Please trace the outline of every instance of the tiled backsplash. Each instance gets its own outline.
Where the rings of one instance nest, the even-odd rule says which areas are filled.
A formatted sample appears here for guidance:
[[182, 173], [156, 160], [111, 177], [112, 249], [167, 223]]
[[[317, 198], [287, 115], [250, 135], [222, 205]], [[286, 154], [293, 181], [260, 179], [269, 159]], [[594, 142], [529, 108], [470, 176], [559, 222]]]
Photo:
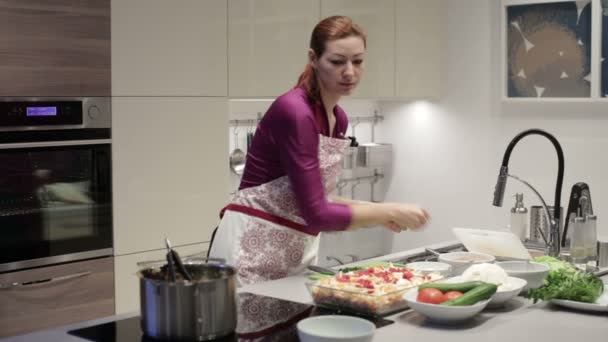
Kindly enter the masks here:
[[[350, 262], [353, 258], [364, 259], [388, 253], [391, 251], [393, 234], [382, 227], [375, 227], [349, 232], [332, 233], [322, 234], [320, 246], [318, 265], [337, 265], [336, 259], [345, 262]], [[249, 100], [231, 100], [229, 104], [230, 120], [254, 120], [263, 115], [271, 104], [272, 100]], [[372, 117], [378, 110], [378, 105], [376, 101], [368, 100], [344, 100], [340, 104], [350, 117]], [[341, 189], [340, 196], [368, 201], [372, 200], [372, 179], [366, 179], [358, 182], [347, 182]], [[254, 125], [242, 126], [233, 126], [229, 127], [230, 140], [228, 153], [237, 147], [246, 152], [246, 134], [255, 130]], [[372, 122], [357, 122], [351, 119], [347, 133], [348, 137], [354, 133], [360, 143], [371, 142], [372, 132]], [[375, 170], [385, 176], [374, 183], [373, 201], [383, 201], [391, 178], [391, 164]], [[365, 168], [367, 169], [344, 170], [341, 178], [354, 178], [358, 176], [370, 176], [374, 174], [374, 168]], [[231, 183], [227, 193], [233, 193], [238, 187], [241, 178], [227, 168], [227, 172], [231, 172]], [[376, 130], [375, 138], [376, 142], [390, 142], [384, 140], [378, 135]]]

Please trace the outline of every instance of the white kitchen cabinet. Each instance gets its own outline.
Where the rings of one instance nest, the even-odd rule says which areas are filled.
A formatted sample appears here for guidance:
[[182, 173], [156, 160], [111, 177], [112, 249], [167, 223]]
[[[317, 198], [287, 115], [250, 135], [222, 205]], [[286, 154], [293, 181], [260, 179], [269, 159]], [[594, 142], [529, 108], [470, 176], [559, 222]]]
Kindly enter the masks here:
[[[139, 269], [136, 263], [146, 261], [165, 260], [166, 254], [166, 249], [157, 250], [120, 256], [114, 258], [115, 284], [115, 292], [116, 314], [139, 311], [140, 309], [139, 283], [139, 278], [135, 275]], [[206, 255], [208, 248], [208, 243], [198, 244], [176, 247], [175, 250], [183, 257], [196, 254]]]
[[111, 16], [112, 95], [117, 96], [227, 96], [227, 6], [225, 0], [112, 0]]
[[234, 98], [263, 97], [275, 97], [287, 91], [294, 86], [307, 61], [310, 36], [313, 28], [319, 20], [319, 1], [283, 0], [228, 0], [228, 63], [229, 97]]
[[169, 237], [174, 245], [181, 245], [209, 241], [212, 230], [219, 222], [218, 212], [226, 203], [226, 190], [228, 186], [228, 141], [227, 98], [167, 97], [114, 97], [112, 101], [113, 111], [113, 188], [114, 210], [114, 250], [116, 256], [162, 248], [165, 237]]
[[396, 87], [395, 98], [401, 98], [414, 99], [419, 98], [436, 99], [440, 97], [441, 56], [442, 52], [441, 47], [445, 42], [441, 20], [441, 0], [397, 0], [396, 5], [396, 57], [396, 64], [395, 81]]
[[393, 98], [395, 91], [395, 0], [378, 0], [374, 1], [364, 0], [321, 0], [321, 17], [323, 18], [334, 15], [345, 15], [351, 17], [367, 34], [367, 55], [364, 63], [365, 71], [361, 83], [351, 97], [372, 99], [383, 98]]

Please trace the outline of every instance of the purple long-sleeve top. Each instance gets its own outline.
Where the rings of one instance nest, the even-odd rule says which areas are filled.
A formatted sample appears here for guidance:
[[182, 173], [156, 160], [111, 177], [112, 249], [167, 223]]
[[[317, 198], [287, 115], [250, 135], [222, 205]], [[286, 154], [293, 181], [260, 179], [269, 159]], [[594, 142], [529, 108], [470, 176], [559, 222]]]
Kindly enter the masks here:
[[329, 122], [322, 106], [310, 103], [303, 88], [295, 88], [275, 99], [257, 127], [254, 138], [250, 147], [244, 172], [240, 185], [240, 189], [261, 185], [283, 176], [287, 175], [292, 186], [301, 216], [307, 223], [306, 230], [314, 235], [322, 231], [331, 231], [344, 230], [352, 221], [352, 213], [349, 206], [328, 201], [325, 193], [318, 160], [319, 142], [319, 134], [332, 137], [344, 138], [348, 124], [348, 119], [343, 109], [337, 106], [333, 109], [336, 120], [333, 132], [329, 133]]

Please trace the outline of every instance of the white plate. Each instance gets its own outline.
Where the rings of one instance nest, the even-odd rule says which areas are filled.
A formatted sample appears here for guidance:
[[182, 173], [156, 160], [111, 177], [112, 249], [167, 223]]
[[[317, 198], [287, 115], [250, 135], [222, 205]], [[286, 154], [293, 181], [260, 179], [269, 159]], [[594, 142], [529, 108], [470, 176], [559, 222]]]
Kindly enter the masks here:
[[447, 306], [439, 304], [431, 304], [419, 302], [417, 301], [418, 287], [404, 294], [404, 297], [411, 309], [432, 320], [442, 323], [448, 323], [448, 324], [461, 322], [472, 318], [484, 309], [490, 301], [488, 299], [469, 306]]
[[499, 231], [464, 228], [452, 228], [453, 232], [460, 241], [461, 241], [468, 251], [473, 252], [489, 254], [497, 257], [501, 257], [523, 259], [531, 259], [531, 255], [517, 236], [511, 232], [505, 231]]
[[568, 308], [586, 311], [603, 312], [608, 312], [608, 284], [604, 284], [604, 293], [597, 299], [595, 303], [587, 303], [568, 300], [554, 299], [550, 300], [551, 303]]

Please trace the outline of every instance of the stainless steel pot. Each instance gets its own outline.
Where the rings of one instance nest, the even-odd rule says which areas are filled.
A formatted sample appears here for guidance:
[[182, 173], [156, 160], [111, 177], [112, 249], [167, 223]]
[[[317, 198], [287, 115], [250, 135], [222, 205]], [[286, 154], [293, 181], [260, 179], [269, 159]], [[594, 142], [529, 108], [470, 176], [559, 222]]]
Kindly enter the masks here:
[[342, 169], [354, 169], [357, 165], [357, 160], [358, 148], [356, 147], [347, 147], [344, 152], [342, 162]]
[[[166, 265], [156, 264], [140, 270], [138, 274], [140, 281], [140, 304], [142, 318], [141, 323], [143, 332], [150, 338], [191, 341], [205, 341], [228, 335], [235, 331], [237, 323], [235, 269], [218, 259], [197, 258], [193, 259], [184, 258], [184, 266], [192, 276], [193, 281], [179, 280], [173, 282], [169, 281], [166, 275]], [[206, 261], [220, 261], [210, 263]]]

